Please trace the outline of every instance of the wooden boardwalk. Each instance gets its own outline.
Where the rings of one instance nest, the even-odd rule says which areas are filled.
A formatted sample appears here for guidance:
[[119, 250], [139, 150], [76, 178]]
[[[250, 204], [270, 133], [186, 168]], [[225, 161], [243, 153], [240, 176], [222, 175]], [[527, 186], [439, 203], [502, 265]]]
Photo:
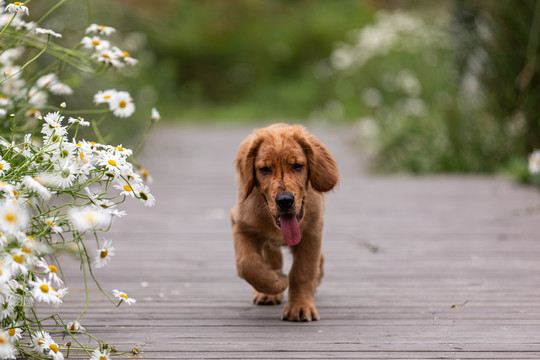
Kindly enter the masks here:
[[[315, 297], [321, 321], [309, 323], [290, 323], [279, 320], [283, 306], [250, 306], [251, 287], [236, 276], [228, 213], [235, 200], [236, 185], [232, 162], [240, 141], [251, 132], [251, 128], [174, 128], [163, 124], [150, 138], [143, 161], [155, 179], [152, 188], [158, 204], [149, 210], [134, 202], [128, 209], [128, 216], [119, 220], [105, 238], [113, 240], [117, 253], [108, 266], [95, 272], [105, 290], [121, 289], [137, 300], [134, 306], [121, 305], [117, 310], [92, 286], [90, 308], [81, 322], [90, 332], [122, 351], [138, 346], [144, 359], [467, 359], [540, 359], [540, 194], [532, 188], [521, 187], [501, 178], [478, 176], [374, 176], [366, 173], [358, 150], [350, 146], [351, 132], [346, 129], [311, 129], [336, 156], [343, 180], [335, 192], [328, 195], [323, 245], [326, 256], [326, 274]], [[84, 308], [84, 290], [77, 265], [73, 262], [69, 278], [70, 293], [60, 310], [66, 321], [71, 321]]]

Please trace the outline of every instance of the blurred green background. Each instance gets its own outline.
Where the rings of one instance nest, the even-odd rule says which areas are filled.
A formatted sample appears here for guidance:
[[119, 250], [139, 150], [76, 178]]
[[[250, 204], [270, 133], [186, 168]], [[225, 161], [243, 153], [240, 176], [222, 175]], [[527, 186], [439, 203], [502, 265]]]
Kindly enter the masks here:
[[[131, 92], [143, 113], [156, 104], [165, 121], [214, 123], [287, 121], [346, 125], [356, 132], [358, 141], [372, 156], [374, 169], [379, 171], [438, 172], [485, 172], [504, 171], [524, 181], [531, 181], [527, 169], [527, 154], [540, 146], [540, 0], [353, 1], [219, 0], [149, 0], [87, 1], [68, 1], [48, 25], [60, 31], [81, 23], [94, 22], [115, 27], [122, 35], [120, 44], [141, 62], [139, 66], [126, 72], [117, 73], [110, 81]], [[80, 83], [78, 94], [90, 97], [98, 89], [107, 88], [107, 79]], [[143, 128], [146, 118], [129, 120], [131, 131], [136, 132]], [[127, 134], [124, 121], [119, 128], [120, 135]], [[61, 41], [73, 41], [68, 36]]]

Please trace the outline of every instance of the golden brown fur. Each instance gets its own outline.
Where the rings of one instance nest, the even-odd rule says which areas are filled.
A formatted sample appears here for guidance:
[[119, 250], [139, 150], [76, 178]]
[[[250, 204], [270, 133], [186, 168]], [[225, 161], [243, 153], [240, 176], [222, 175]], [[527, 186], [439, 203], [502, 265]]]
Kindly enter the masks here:
[[[279, 304], [282, 300], [285, 289], [289, 286], [288, 301], [281, 318], [292, 321], [319, 320], [313, 297], [316, 289], [322, 278], [324, 258], [321, 249], [324, 203], [324, 193], [333, 189], [338, 181], [338, 170], [334, 159], [323, 144], [301, 126], [291, 126], [284, 124], [275, 124], [266, 128], [256, 130], [240, 144], [238, 154], [235, 161], [237, 171], [238, 195], [237, 202], [231, 211], [231, 220], [238, 274], [254, 287], [252, 302], [256, 304]], [[281, 247], [286, 245], [277, 220], [284, 211], [276, 203], [276, 195], [287, 193], [294, 195], [294, 204], [286, 212], [297, 216], [302, 240], [296, 245], [290, 246], [293, 256], [293, 263], [288, 276], [283, 273]]]

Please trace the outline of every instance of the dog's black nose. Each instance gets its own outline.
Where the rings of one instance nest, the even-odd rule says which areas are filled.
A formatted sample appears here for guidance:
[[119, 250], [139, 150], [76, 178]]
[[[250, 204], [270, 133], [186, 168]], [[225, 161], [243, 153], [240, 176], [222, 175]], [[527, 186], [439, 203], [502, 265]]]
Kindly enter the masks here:
[[275, 200], [276, 203], [281, 210], [288, 210], [294, 205], [294, 201], [295, 199], [293, 194], [289, 192], [285, 192], [276, 195]]

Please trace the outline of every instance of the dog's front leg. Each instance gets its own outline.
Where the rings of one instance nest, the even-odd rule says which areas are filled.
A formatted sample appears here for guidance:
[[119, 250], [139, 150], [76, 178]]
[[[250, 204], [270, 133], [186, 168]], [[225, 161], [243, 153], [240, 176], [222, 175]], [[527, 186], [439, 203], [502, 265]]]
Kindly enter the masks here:
[[233, 234], [235, 251], [236, 263], [238, 275], [254, 287], [254, 289], [264, 294], [273, 295], [281, 294], [288, 287], [288, 277], [279, 269], [273, 269], [263, 260], [262, 253], [263, 243], [253, 235], [245, 233], [239, 230], [237, 224], [233, 228]]
[[314, 294], [322, 276], [322, 267], [323, 257], [321, 249], [321, 238], [320, 234], [313, 233], [303, 234], [301, 243], [292, 247], [293, 259], [293, 264], [289, 276], [289, 298], [282, 315], [282, 320], [297, 321], [306, 321], [319, 320], [319, 316], [314, 301]]

